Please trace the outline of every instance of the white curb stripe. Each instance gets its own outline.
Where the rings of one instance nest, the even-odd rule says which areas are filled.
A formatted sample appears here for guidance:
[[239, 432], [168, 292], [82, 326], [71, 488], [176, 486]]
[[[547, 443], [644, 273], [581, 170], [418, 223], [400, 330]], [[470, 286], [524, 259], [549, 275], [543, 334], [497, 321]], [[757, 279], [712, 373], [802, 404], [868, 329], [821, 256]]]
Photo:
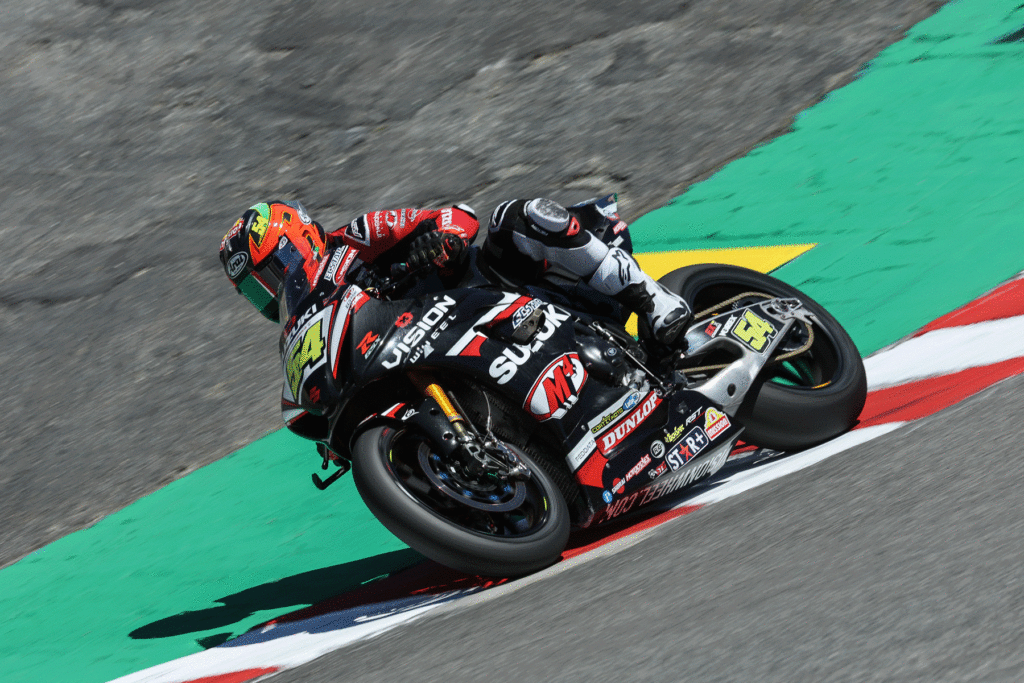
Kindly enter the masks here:
[[232, 673], [252, 669], [275, 667], [279, 669], [294, 668], [346, 645], [378, 635], [439, 606], [434, 604], [343, 630], [321, 633], [300, 633], [257, 644], [232, 647], [216, 647], [115, 679], [112, 683], [178, 683], [192, 679]]
[[774, 480], [814, 465], [828, 458], [889, 433], [903, 426], [906, 422], [894, 422], [874, 426], [849, 432], [826, 443], [778, 461], [767, 463], [763, 466], [739, 472], [723, 480], [711, 490], [684, 501], [680, 505], [704, 505], [714, 503], [747, 491]]
[[880, 389], [934, 376], [950, 374], [971, 368], [988, 365], [1024, 356], [1024, 316], [1009, 318], [935, 330], [919, 337], [909, 339], [891, 348], [874, 355], [865, 360], [869, 389]]

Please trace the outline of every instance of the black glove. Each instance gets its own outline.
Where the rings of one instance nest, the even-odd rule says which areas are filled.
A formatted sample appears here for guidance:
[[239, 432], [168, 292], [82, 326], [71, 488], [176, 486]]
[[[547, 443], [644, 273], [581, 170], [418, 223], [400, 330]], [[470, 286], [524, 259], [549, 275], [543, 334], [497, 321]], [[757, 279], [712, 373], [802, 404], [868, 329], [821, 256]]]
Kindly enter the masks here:
[[443, 268], [448, 262], [457, 258], [465, 246], [463, 240], [457, 235], [435, 231], [431, 231], [415, 238], [410, 246], [407, 264], [411, 270], [418, 270], [430, 264]]

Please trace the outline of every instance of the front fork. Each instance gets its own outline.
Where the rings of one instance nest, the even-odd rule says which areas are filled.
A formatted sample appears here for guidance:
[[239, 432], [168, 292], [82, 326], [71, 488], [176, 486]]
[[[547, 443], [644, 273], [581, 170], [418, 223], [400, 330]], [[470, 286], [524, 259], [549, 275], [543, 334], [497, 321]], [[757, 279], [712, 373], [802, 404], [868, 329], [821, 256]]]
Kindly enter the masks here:
[[459, 444], [466, 446], [474, 445], [476, 435], [473, 427], [456, 408], [442, 387], [423, 374], [411, 371], [408, 376], [415, 387], [428, 399], [433, 399], [437, 406], [443, 413]]
[[[482, 434], [465, 417], [453, 398], [433, 379], [419, 372], [408, 372], [409, 379], [425, 398], [418, 411], [406, 420], [416, 423], [420, 428], [435, 437], [435, 443], [448, 456], [458, 457], [469, 468], [480, 474], [493, 474], [519, 479], [530, 478], [529, 469], [515, 454], [490, 433], [488, 423], [487, 434]], [[443, 419], [436, 414], [439, 409]]]

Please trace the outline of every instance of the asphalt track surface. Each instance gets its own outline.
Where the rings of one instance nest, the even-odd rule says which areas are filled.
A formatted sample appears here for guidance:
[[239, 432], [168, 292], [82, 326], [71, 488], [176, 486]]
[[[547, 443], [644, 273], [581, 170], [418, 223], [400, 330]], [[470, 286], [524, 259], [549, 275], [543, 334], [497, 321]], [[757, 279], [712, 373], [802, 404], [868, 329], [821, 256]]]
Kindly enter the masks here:
[[1019, 454], [1019, 426], [1024, 417], [1024, 379], [1017, 376], [954, 407], [812, 467], [662, 525], [630, 547], [475, 606], [427, 616], [374, 639], [336, 651], [309, 664], [274, 676], [274, 683], [348, 681], [658, 681], [760, 681], [1008, 682], [1023, 680], [1024, 667], [1019, 629], [1024, 610], [1020, 549], [1024, 541], [1024, 463]]
[[652, 209], [762, 141], [785, 130], [795, 114], [854, 76], [860, 65], [942, 4], [934, 1], [808, 2], [430, 2], [194, 2], [190, 0], [6, 0], [0, 42], [0, 206], [7, 271], [0, 282], [0, 371], [6, 382], [0, 401], [0, 568], [278, 427], [276, 331], [231, 293], [216, 258], [217, 241], [239, 212], [258, 198], [298, 197], [329, 226], [376, 207], [469, 201], [485, 212], [503, 197], [545, 194], [566, 201], [618, 190], [626, 219]]
[[[680, 4], [629, 13], [633, 24], [618, 31], [595, 19], [580, 42], [514, 37], [493, 49], [513, 52], [507, 63], [486, 50], [447, 94], [471, 93], [482, 66], [555, 93], [566, 81], [577, 98], [594, 92], [582, 79], [573, 91], [572, 66], [598, 54], [623, 89], [648, 83], [646, 115], [682, 96], [641, 67], [659, 53], [650, 42], [684, 27], [693, 44], [750, 39], [750, 53], [729, 47], [705, 62], [778, 96], [733, 99], [708, 83], [686, 92], [688, 118], [625, 122], [620, 134], [634, 145], [596, 152], [578, 140], [541, 158], [564, 132], [565, 111], [532, 101], [510, 164], [492, 148], [480, 153], [486, 183], [471, 174], [437, 189], [426, 176], [395, 184], [440, 151], [424, 143], [460, 115], [416, 116], [436, 103], [429, 88], [401, 103], [408, 81], [387, 82], [397, 101], [351, 115], [352, 102], [330, 111], [353, 116], [335, 130], [290, 99], [273, 123], [203, 100], [203, 91], [236, 103], [250, 97], [217, 80], [217, 64], [193, 54], [209, 71], [158, 72], [173, 61], [166, 46], [192, 40], [221, 57], [266, 33], [272, 7], [242, 19], [235, 2], [216, 3], [203, 17], [213, 28], [188, 38], [183, 3], [101, 2], [82, 4], [10, 3], [13, 29], [0, 40], [4, 84], [14, 96], [0, 104], [0, 175], [9, 192], [2, 206], [26, 217], [3, 228], [17, 262], [0, 289], [6, 310], [0, 366], [8, 379], [0, 470], [0, 566], [275, 427], [274, 330], [238, 306], [212, 256], [221, 232], [255, 192], [297, 192], [324, 215], [344, 216], [388, 203], [453, 201], [468, 196], [482, 207], [510, 193], [592, 194], [614, 183], [637, 215], [786, 125], [788, 117], [852, 74], [849, 70], [900, 35], [890, 29], [928, 15], [935, 3], [877, 3], [815, 16], [812, 4], [694, 3], [676, 17]], [[468, 609], [432, 616], [275, 677], [275, 681], [407, 680], [1018, 681], [1024, 676], [1019, 626], [1024, 609], [1020, 554], [1024, 534], [1019, 437], [1024, 381], [1017, 377], [938, 415], [794, 475], [664, 525], [630, 548]], [[174, 109], [186, 119], [159, 126], [164, 153], [130, 139], [165, 95], [170, 76], [194, 80]], [[342, 141], [341, 167], [365, 150], [359, 180], [317, 180], [321, 135], [333, 130]], [[265, 63], [271, 89], [318, 62], [300, 49], [279, 44]], [[259, 169], [260, 156], [285, 139], [302, 149], [306, 164]], [[165, 49], [125, 52], [147, 23]], [[412, 45], [434, 59], [457, 44], [441, 35]], [[362, 28], [378, 37], [395, 24], [367, 10]], [[299, 33], [303, 40], [330, 42], [340, 25], [325, 18], [320, 32]], [[232, 177], [187, 182], [189, 173], [221, 170], [242, 166]], [[61, 88], [92, 99], [71, 118]], [[198, 196], [194, 217], [184, 227], [176, 217], [190, 192]], [[54, 72], [58, 65], [97, 78], [92, 88]], [[606, 114], [579, 115], [572, 125], [607, 126]], [[172, 230], [171, 241], [151, 247], [142, 235]], [[109, 120], [81, 113], [107, 98]], [[223, 33], [222, 53], [206, 38], [229, 26], [242, 33]], [[101, 62], [140, 72], [120, 81]], [[395, 167], [374, 168], [379, 155], [399, 154]], [[322, 19], [328, 5], [291, 5], [314, 15]], [[741, 26], [739, 8], [759, 12], [758, 21]], [[354, 182], [342, 200], [330, 196], [338, 182]], [[784, 48], [775, 62], [763, 52], [782, 38]], [[388, 66], [370, 59], [360, 65], [377, 75]], [[53, 243], [37, 243], [53, 229], [63, 235]], [[505, 100], [492, 113], [518, 108]], [[593, 169], [573, 168], [585, 156]]]

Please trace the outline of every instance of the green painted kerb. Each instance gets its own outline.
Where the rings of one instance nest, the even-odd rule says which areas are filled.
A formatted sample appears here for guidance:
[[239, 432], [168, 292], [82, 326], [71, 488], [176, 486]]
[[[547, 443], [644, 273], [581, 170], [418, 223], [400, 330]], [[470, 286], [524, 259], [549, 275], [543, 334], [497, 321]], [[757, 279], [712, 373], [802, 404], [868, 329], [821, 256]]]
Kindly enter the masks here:
[[213, 645], [274, 617], [318, 602], [423, 559], [385, 531], [363, 506], [349, 476], [321, 494], [309, 480], [318, 460], [313, 446], [281, 430], [142, 499], [91, 528], [67, 536], [0, 572], [0, 681], [74, 681], [81, 683], [104, 681], [203, 649], [198, 641]]
[[[819, 242], [819, 246], [776, 273], [827, 304], [851, 330], [862, 351], [873, 351], [1022, 269], [1024, 165], [1024, 43], [993, 43], [1024, 26], [1023, 1], [963, 0], [916, 26], [905, 40], [884, 51], [859, 80], [833, 94], [799, 118], [792, 133], [758, 149], [633, 226], [635, 242], [645, 251]], [[308, 476], [317, 462], [310, 445], [280, 431], [153, 494], [90, 528], [62, 539], [0, 572], [0, 681], [102, 681], [193, 652], [268, 619], [318, 601], [418, 560], [389, 534], [365, 511], [348, 477], [322, 494], [313, 489]]]
[[951, 4], [913, 28], [905, 39], [882, 52], [855, 82], [834, 92], [798, 117], [791, 132], [757, 149], [662, 208], [638, 219], [631, 228], [636, 243], [648, 250], [768, 245], [818, 242], [819, 246], [773, 273], [819, 300], [847, 327], [866, 356], [1024, 269], [1024, 42], [995, 42], [1024, 26], [1022, 0], [965, 0]]

